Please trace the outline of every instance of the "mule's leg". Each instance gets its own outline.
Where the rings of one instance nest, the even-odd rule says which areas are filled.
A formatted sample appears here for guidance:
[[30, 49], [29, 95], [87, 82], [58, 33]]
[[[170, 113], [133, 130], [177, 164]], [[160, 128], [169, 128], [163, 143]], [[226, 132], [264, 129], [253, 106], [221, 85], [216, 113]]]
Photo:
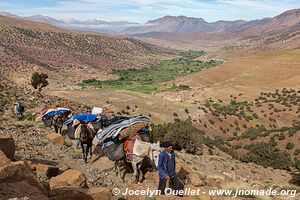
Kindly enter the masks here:
[[124, 171], [122, 177], [121, 181], [122, 180], [124, 183], [125, 181], [125, 177], [127, 170], [126, 162], [127, 162], [126, 158], [124, 158], [123, 162], [125, 166], [124, 167]]
[[117, 176], [118, 172], [117, 169], [117, 165], [118, 161], [115, 161], [114, 166], [114, 171], [116, 174]]
[[93, 154], [92, 149], [92, 139], [89, 145], [90, 153], [90, 158], [92, 158]]
[[142, 162], [138, 163], [137, 170], [138, 168], [138, 175], [139, 179], [138, 177], [138, 182], [142, 183], [141, 182], [143, 181], [144, 177], [144, 175], [142, 171], [141, 170]]
[[89, 153], [90, 155], [89, 160], [93, 159], [92, 158], [92, 141], [90, 141], [87, 145], [87, 158]]
[[86, 158], [84, 145], [81, 141], [81, 145], [83, 156], [84, 161], [86, 162], [87, 158]]
[[119, 180], [122, 180], [120, 167], [119, 162], [118, 160], [117, 163], [117, 172]]
[[116, 172], [116, 176], [118, 176], [119, 180], [123, 181], [121, 176], [121, 172], [119, 164], [119, 161], [115, 161], [115, 167], [114, 171]]
[[132, 182], [134, 183], [138, 183], [138, 172], [137, 163], [133, 162], [132, 163], [131, 161], [134, 172], [133, 174], [134, 176], [134, 178]]
[[57, 125], [53, 125], [55, 130], [55, 133], [58, 133], [58, 126]]
[[85, 162], [87, 162], [87, 159], [89, 154], [90, 148], [89, 143], [87, 143], [86, 146], [86, 153], [85, 151], [86, 155], [85, 154], [86, 158]]

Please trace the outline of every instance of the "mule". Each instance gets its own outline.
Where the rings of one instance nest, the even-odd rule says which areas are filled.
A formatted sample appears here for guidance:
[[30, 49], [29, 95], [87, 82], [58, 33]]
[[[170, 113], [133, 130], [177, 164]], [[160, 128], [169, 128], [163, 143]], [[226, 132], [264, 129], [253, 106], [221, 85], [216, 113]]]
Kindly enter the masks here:
[[[103, 129], [105, 127], [104, 124], [103, 120], [101, 119], [99, 120], [98, 120], [94, 122], [90, 122], [89, 125], [90, 123], [96, 133], [101, 129]], [[75, 139], [75, 131], [78, 126], [76, 126], [74, 127], [72, 123], [68, 123], [70, 124], [67, 124], [67, 136], [71, 139]]]
[[[150, 161], [155, 164], [156, 169], [158, 165], [158, 160], [160, 151], [160, 147], [159, 142], [157, 143], [153, 143], [153, 144], [143, 141], [136, 140], [133, 151], [133, 156], [131, 161], [129, 161], [131, 164], [134, 171], [134, 179], [132, 182], [136, 183], [140, 182], [144, 179], [144, 175], [141, 171], [141, 167], [143, 162], [146, 157], [150, 158]], [[101, 145], [94, 149], [94, 151], [98, 151], [98, 158], [102, 157], [103, 156], [107, 156], [110, 160], [115, 162], [115, 168], [116, 174], [121, 181], [125, 182], [124, 177], [125, 179], [126, 169], [123, 174], [121, 176], [120, 162], [129, 163], [126, 159], [126, 154], [124, 150], [124, 142], [122, 141], [117, 142], [119, 143], [112, 143], [108, 145], [104, 144], [99, 144]]]
[[54, 127], [56, 133], [62, 134], [62, 129], [63, 125], [66, 120], [66, 118], [62, 116], [54, 116], [52, 122], [53, 120], [52, 124]]
[[159, 142], [151, 144], [151, 143], [146, 142], [138, 140], [136, 140], [133, 149], [133, 157], [131, 162], [134, 172], [135, 181], [134, 179], [133, 182], [135, 183], [142, 182], [142, 181], [144, 178], [144, 173], [141, 172], [141, 169], [142, 163], [145, 157], [148, 157], [154, 163], [156, 168], [158, 167], [158, 162], [160, 151], [160, 144]]
[[[78, 126], [77, 129], [80, 128], [79, 131], [78, 135], [76, 134], [75, 133], [75, 137], [77, 140], [78, 138], [81, 145], [82, 150], [83, 158], [86, 164], [87, 162], [88, 155], [90, 152], [90, 158], [92, 158], [92, 142], [95, 135], [95, 132], [89, 128], [87, 124], [81, 124], [79, 128]], [[86, 145], [86, 149], [85, 147]]]

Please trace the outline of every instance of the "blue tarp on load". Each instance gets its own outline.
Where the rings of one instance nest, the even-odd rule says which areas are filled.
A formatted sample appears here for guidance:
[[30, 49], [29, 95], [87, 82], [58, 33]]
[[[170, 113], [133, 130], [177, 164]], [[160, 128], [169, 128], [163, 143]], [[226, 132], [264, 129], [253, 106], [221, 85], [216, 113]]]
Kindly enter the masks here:
[[81, 122], [82, 123], [87, 123], [96, 121], [98, 119], [97, 115], [91, 114], [82, 114], [74, 116], [65, 122], [64, 124], [67, 125], [71, 123], [73, 123], [74, 120], [77, 120]]
[[71, 111], [66, 109], [67, 110], [62, 110], [52, 111], [48, 113], [42, 117], [42, 120], [46, 120], [54, 117], [58, 115], [67, 115], [71, 113]]

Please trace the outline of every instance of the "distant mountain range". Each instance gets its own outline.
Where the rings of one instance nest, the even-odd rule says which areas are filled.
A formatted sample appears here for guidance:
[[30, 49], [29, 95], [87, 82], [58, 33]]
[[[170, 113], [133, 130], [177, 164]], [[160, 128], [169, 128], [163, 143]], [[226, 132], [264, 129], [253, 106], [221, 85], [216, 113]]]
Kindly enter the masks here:
[[0, 12], [0, 15], [5, 16], [23, 19], [38, 22], [50, 24], [61, 28], [71, 29], [78, 30], [83, 30], [92, 31], [110, 34], [115, 34], [123, 32], [123, 31], [129, 27], [136, 26], [139, 24], [137, 23], [125, 21], [108, 21], [99, 19], [85, 20], [79, 20], [71, 18], [69, 19], [61, 19], [61, 20], [53, 18], [48, 16], [38, 15], [34, 15], [26, 17], [21, 17], [10, 13], [4, 12]]
[[231, 21], [224, 21], [222, 20], [215, 22], [210, 23], [201, 18], [196, 18], [181, 16], [173, 17], [175, 16], [166, 16], [162, 18], [155, 20], [148, 21], [146, 24], [148, 26], [131, 27], [126, 30], [126, 34], [137, 36], [144, 36], [149, 37], [152, 35], [158, 35], [157, 32], [164, 33], [182, 34], [193, 33], [211, 33], [215, 34], [228, 33], [237, 33], [241, 36], [256, 35], [278, 31], [295, 30], [300, 28], [300, 9], [294, 9], [285, 12], [279, 15], [272, 18], [266, 18], [259, 20], [245, 21], [241, 20]]
[[85, 20], [67, 19], [59, 20], [51, 17], [39, 15], [35, 15], [28, 17], [21, 17], [8, 13], [0, 13], [2, 15], [50, 24], [63, 28], [71, 29], [92, 31], [110, 34], [115, 34], [126, 35], [131, 37], [150, 38], [162, 40], [179, 41], [189, 42], [203, 39], [208, 40], [224, 40], [242, 38], [252, 36], [257, 36], [265, 34], [271, 34], [295, 31], [300, 29], [300, 9], [293, 9], [271, 18], [266, 18], [258, 20], [246, 21], [242, 20], [230, 21], [226, 21], [222, 20], [210, 23], [201, 18], [188, 17], [184, 16], [166, 16], [155, 20], [151, 20], [144, 24], [140, 24], [132, 22], [122, 21], [118, 21], [114, 22], [97, 19], [89, 20]]

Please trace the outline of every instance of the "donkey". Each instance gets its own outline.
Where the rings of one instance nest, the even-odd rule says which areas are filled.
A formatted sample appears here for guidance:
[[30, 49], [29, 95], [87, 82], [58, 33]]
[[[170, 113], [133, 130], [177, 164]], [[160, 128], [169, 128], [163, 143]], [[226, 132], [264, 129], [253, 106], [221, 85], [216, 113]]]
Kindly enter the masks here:
[[[83, 160], [84, 158], [85, 163], [87, 163], [87, 159], [89, 152], [90, 154], [90, 158], [92, 158], [92, 142], [95, 135], [95, 132], [86, 124], [82, 124], [77, 127], [78, 130], [75, 130], [80, 132], [76, 133], [75, 134], [75, 139], [79, 139], [79, 141], [81, 145], [83, 156]], [[86, 149], [85, 147], [86, 145]]]

